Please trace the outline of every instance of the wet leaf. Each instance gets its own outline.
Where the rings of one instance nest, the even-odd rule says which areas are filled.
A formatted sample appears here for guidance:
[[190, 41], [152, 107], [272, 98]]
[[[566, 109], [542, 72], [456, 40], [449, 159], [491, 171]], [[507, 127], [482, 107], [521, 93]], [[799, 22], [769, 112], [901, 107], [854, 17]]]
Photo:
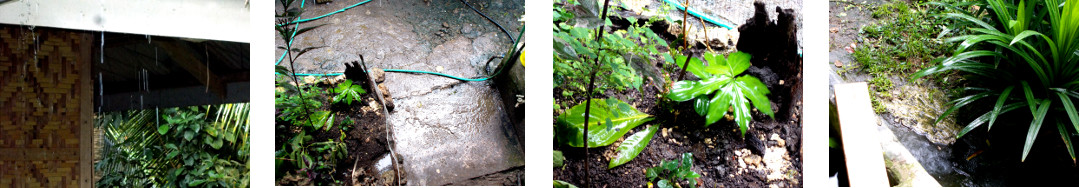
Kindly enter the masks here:
[[[588, 147], [598, 147], [610, 145], [630, 130], [639, 125], [652, 120], [652, 116], [639, 111], [622, 101], [618, 100], [614, 106], [608, 106], [604, 99], [592, 99], [590, 116], [588, 118], [589, 136]], [[584, 147], [585, 143], [583, 139], [585, 115], [585, 102], [572, 107], [564, 113], [557, 117], [556, 134], [556, 138], [559, 142], [574, 147]], [[611, 129], [595, 126], [604, 123], [607, 118], [611, 119]], [[610, 118], [616, 115], [617, 118]]]
[[577, 188], [577, 187], [567, 182], [559, 180], [554, 180], [553, 183], [553, 187], [558, 188]]
[[618, 152], [616, 157], [610, 161], [608, 168], [609, 169], [626, 163], [633, 159], [649, 144], [651, 139], [658, 128], [658, 126], [650, 126], [645, 130], [641, 132], [636, 133], [627, 138], [620, 144], [616, 150]]
[[555, 168], [560, 168], [565, 165], [564, 164], [565, 158], [562, 152], [557, 150], [554, 150], [553, 153], [554, 158], [553, 159], [553, 163]]

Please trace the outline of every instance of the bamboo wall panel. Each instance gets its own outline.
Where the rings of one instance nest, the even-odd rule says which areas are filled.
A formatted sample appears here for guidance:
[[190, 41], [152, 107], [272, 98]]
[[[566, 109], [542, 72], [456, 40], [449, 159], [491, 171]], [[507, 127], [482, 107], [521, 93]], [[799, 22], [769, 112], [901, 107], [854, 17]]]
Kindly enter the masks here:
[[85, 93], [93, 92], [82, 84], [89, 83], [87, 74], [90, 74], [84, 50], [84, 33], [57, 29], [39, 28], [32, 31], [26, 27], [8, 26], [0, 26], [0, 187], [78, 187], [81, 174], [80, 148], [81, 131], [88, 108], [83, 108], [84, 102], [90, 100]]

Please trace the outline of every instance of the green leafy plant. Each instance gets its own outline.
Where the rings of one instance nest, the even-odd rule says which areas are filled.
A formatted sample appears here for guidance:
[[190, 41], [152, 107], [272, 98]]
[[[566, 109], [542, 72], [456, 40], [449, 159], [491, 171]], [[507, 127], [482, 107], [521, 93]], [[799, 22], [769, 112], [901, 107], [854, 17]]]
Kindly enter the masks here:
[[[588, 147], [592, 148], [610, 145], [616, 141], [629, 131], [639, 125], [655, 119], [650, 115], [640, 112], [633, 107], [617, 99], [611, 98], [609, 99], [592, 99], [590, 117], [589, 115]], [[583, 140], [585, 115], [585, 102], [572, 107], [564, 113], [557, 117], [556, 132], [556, 140], [560, 143], [568, 145], [572, 147], [584, 147], [585, 141]]]
[[352, 101], [360, 101], [360, 94], [365, 94], [367, 91], [363, 90], [360, 84], [353, 84], [352, 80], [347, 80], [347, 79], [343, 82], [338, 84], [336, 88], [332, 89], [332, 93], [338, 93], [333, 99], [334, 102], [346, 101], [346, 104], [352, 105], [351, 104]]
[[647, 145], [658, 128], [658, 126], [650, 126], [644, 131], [639, 132], [632, 135], [623, 141], [616, 149], [617, 153], [616, 157], [611, 160], [608, 167], [609, 169], [624, 164], [628, 162], [637, 156]]
[[[940, 74], [953, 70], [969, 73], [982, 87], [968, 87], [964, 96], [949, 102], [952, 106], [937, 118], [937, 122], [961, 107], [980, 101], [994, 104], [992, 109], [970, 122], [956, 137], [961, 137], [970, 131], [988, 122], [989, 131], [1000, 115], [1014, 110], [1029, 111], [1031, 116], [1021, 160], [1025, 160], [1044, 122], [1055, 124], [1070, 156], [1075, 162], [1075, 154], [1070, 138], [1079, 128], [1079, 114], [1072, 99], [1079, 99], [1079, 2], [1054, 0], [1038, 1], [1020, 1], [1016, 4], [1000, 0], [984, 0], [972, 3], [949, 5], [960, 12], [944, 14], [945, 17], [952, 18], [972, 26], [969, 30], [972, 34], [949, 38], [948, 42], [962, 42], [950, 57], [938, 59], [941, 64], [918, 71], [914, 76], [915, 79], [934, 74]], [[966, 6], [977, 6], [984, 7], [975, 12], [967, 12]], [[1065, 126], [1069, 121], [1072, 126]]]
[[248, 162], [250, 149], [248, 139], [249, 125], [248, 114], [250, 104], [225, 104], [221, 105], [171, 108], [159, 110], [136, 110], [125, 112], [113, 112], [98, 114], [95, 125], [104, 132], [101, 152], [102, 160], [94, 165], [95, 170], [102, 172], [103, 176], [95, 185], [101, 187], [247, 187], [250, 179]]
[[697, 178], [702, 177], [696, 172], [692, 171], [693, 160], [692, 157], [692, 153], [683, 153], [680, 161], [669, 161], [665, 160], [660, 163], [660, 165], [646, 169], [646, 177], [652, 182], [656, 182], [657, 187], [662, 188], [666, 188], [683, 187], [679, 185], [683, 181], [687, 181], [686, 185], [691, 188], [695, 188], [697, 184]]
[[[703, 58], [710, 63], [706, 66], [698, 59], [692, 57], [683, 69], [701, 78], [701, 80], [687, 80], [675, 82], [666, 98], [681, 102], [695, 100], [694, 105], [695, 111], [706, 118], [705, 127], [714, 123], [726, 115], [729, 109], [733, 109], [735, 119], [743, 136], [752, 118], [750, 114], [750, 102], [761, 112], [771, 117], [773, 113], [770, 102], [766, 96], [769, 92], [766, 86], [758, 79], [749, 75], [740, 75], [751, 66], [749, 54], [741, 52], [734, 52], [727, 57], [717, 54], [706, 53]], [[687, 57], [683, 56], [676, 56], [676, 61], [685, 62]], [[715, 93], [710, 98], [709, 95]]]
[[[634, 58], [641, 59], [637, 61], [651, 62], [653, 53], [662, 56], [667, 61], [671, 61], [670, 53], [661, 53], [658, 49], [668, 46], [668, 43], [661, 38], [649, 28], [651, 21], [640, 23], [634, 18], [627, 18], [631, 25], [625, 30], [612, 31], [599, 40], [594, 39], [598, 31], [589, 28], [573, 26], [573, 14], [556, 5], [554, 12], [556, 20], [554, 29], [555, 87], [565, 88], [562, 94], [568, 96], [585, 91], [591, 71], [597, 71], [610, 74], [603, 74], [597, 78], [596, 91], [602, 93], [609, 89], [620, 91], [630, 88], [639, 89], [642, 84], [642, 80], [633, 67], [632, 63]], [[593, 60], [599, 59], [600, 66], [593, 66]], [[608, 26], [612, 25], [610, 21], [605, 19], [603, 25]]]
[[[620, 100], [611, 98], [609, 99], [592, 99], [589, 123], [587, 147], [592, 148], [606, 146], [612, 144], [628, 132], [637, 126], [652, 120], [652, 116], [641, 112]], [[556, 139], [559, 143], [575, 147], [584, 147], [584, 119], [585, 106], [583, 102], [571, 108], [557, 117], [556, 134]], [[651, 126], [645, 130], [634, 134], [622, 142], [617, 149], [619, 155], [610, 161], [608, 168], [612, 168], [628, 162], [634, 158], [648, 145], [658, 126]], [[562, 154], [557, 152], [556, 158]]]

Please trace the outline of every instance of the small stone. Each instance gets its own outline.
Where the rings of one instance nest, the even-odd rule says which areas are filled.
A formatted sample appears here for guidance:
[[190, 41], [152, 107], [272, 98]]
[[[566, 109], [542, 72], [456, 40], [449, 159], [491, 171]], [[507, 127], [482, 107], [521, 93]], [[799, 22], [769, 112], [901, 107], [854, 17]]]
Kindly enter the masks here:
[[365, 13], [366, 15], [370, 15], [371, 13], [370, 9], [369, 11], [368, 9]]
[[392, 111], [394, 110], [395, 106], [391, 97], [388, 96], [384, 97], [384, 98], [386, 105], [387, 110]]
[[378, 88], [381, 93], [382, 93], [383, 97], [389, 96], [389, 92], [385, 84], [378, 84]]
[[436, 169], [436, 173], [440, 173], [440, 169]]
[[760, 156], [754, 154], [750, 154], [752, 155], [749, 155], [744, 158], [743, 159], [746, 164], [750, 166], [755, 166], [759, 164], [760, 164], [761, 160], [762, 160]]
[[785, 83], [785, 81], [783, 80], [779, 80], [779, 84], [778, 82], [779, 85], [784, 85]]
[[705, 144], [710, 145], [714, 144], [713, 143], [711, 138], [706, 138], [705, 140]]
[[445, 69], [441, 66], [436, 66], [436, 71], [441, 72]]
[[843, 64], [840, 60], [836, 60], [834, 63], [835, 66], [838, 67], [842, 67], [844, 66], [844, 62]]
[[442, 23], [443, 27], [449, 27], [448, 23], [446, 22], [444, 22]]
[[381, 83], [385, 81], [385, 73], [383, 69], [379, 69], [377, 68], [373, 70], [371, 75], [376, 83]]

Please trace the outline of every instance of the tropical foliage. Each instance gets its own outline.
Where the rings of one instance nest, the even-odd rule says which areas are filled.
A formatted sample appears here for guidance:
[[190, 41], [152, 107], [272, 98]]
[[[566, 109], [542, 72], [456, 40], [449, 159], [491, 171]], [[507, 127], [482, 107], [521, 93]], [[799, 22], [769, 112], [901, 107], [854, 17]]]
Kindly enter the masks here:
[[103, 131], [103, 146], [101, 150], [101, 160], [93, 167], [104, 176], [94, 185], [100, 187], [248, 187], [250, 179], [249, 147], [249, 103], [173, 108], [158, 110], [137, 110], [125, 112], [114, 112], [101, 114], [96, 118], [95, 126]]
[[[630, 130], [653, 119], [651, 115], [640, 112], [633, 107], [618, 99], [610, 98], [608, 99], [592, 99], [590, 114], [588, 118], [588, 134], [587, 147], [591, 148], [607, 146], [617, 141]], [[556, 118], [555, 132], [557, 142], [573, 147], [585, 147], [584, 135], [585, 131], [585, 104], [581, 103], [571, 108]], [[617, 149], [619, 155], [610, 161], [608, 168], [612, 168], [634, 159], [648, 144], [659, 126], [652, 126], [643, 131], [637, 133], [624, 140]]]
[[938, 117], [938, 121], [961, 107], [980, 101], [995, 105], [970, 123], [956, 136], [960, 137], [984, 124], [988, 124], [987, 130], [991, 130], [999, 115], [1019, 109], [1021, 116], [1032, 117], [1027, 129], [1021, 161], [1025, 160], [1041, 128], [1047, 123], [1058, 130], [1071, 158], [1075, 162], [1075, 154], [1070, 135], [1079, 133], [1079, 114], [1072, 99], [1079, 99], [1079, 2], [1058, 0], [1026, 1], [983, 0], [970, 3], [961, 3], [952, 5], [940, 4], [955, 9], [959, 13], [948, 13], [943, 16], [958, 20], [967, 25], [972, 34], [949, 38], [948, 42], [961, 42], [952, 55], [938, 60], [941, 64], [918, 71], [914, 78], [943, 73], [953, 70], [969, 73], [980, 85], [967, 88], [964, 96], [952, 101], [952, 107]]
[[696, 172], [692, 171], [693, 160], [692, 153], [683, 153], [680, 160], [670, 161], [665, 160], [661, 162], [659, 166], [653, 167], [646, 169], [646, 176], [650, 182], [656, 182], [657, 187], [662, 188], [669, 188], [682, 187], [678, 185], [683, 181], [687, 182], [685, 185], [691, 188], [695, 188], [697, 185], [697, 178], [702, 176]]
[[[752, 118], [750, 104], [761, 112], [771, 117], [774, 113], [771, 107], [771, 103], [766, 95], [770, 93], [767, 88], [758, 78], [748, 75], [740, 75], [751, 66], [749, 53], [735, 52], [726, 57], [719, 54], [705, 53], [704, 58], [708, 63], [707, 67], [698, 59], [692, 58], [681, 68], [701, 78], [701, 80], [685, 80], [674, 83], [667, 97], [675, 101], [682, 102], [695, 99], [694, 104], [695, 111], [706, 119], [704, 126], [709, 126], [725, 116], [729, 110], [733, 109], [734, 117], [743, 136]], [[683, 56], [675, 56], [676, 62], [685, 62], [687, 57]], [[711, 97], [707, 96], [714, 93]]]
[[[586, 21], [586, 19], [573, 19], [576, 15], [567, 11], [560, 5], [556, 4], [554, 8], [555, 21], [554, 32], [554, 55], [555, 59], [554, 68], [554, 86], [564, 89], [562, 94], [568, 96], [585, 91], [592, 72], [597, 71], [604, 74], [597, 75], [595, 92], [603, 93], [609, 89], [620, 91], [631, 88], [639, 89], [643, 82], [634, 67], [632, 61], [643, 61], [645, 65], [651, 64], [653, 54], [662, 55], [668, 63], [672, 58], [669, 53], [661, 53], [658, 49], [665, 48], [669, 45], [649, 28], [653, 21], [649, 20], [641, 22], [635, 18], [626, 18], [630, 25], [624, 30], [619, 30], [606, 33], [601, 39], [595, 40], [598, 30], [590, 29], [602, 25], [607, 27], [612, 26], [611, 20], [605, 19], [600, 23], [576, 23]], [[598, 8], [591, 2], [572, 5], [577, 2], [569, 2], [572, 7], [589, 10], [587, 17], [600, 17]], [[594, 62], [598, 57], [599, 65], [595, 67]], [[579, 27], [575, 25], [584, 25], [587, 27]]]

